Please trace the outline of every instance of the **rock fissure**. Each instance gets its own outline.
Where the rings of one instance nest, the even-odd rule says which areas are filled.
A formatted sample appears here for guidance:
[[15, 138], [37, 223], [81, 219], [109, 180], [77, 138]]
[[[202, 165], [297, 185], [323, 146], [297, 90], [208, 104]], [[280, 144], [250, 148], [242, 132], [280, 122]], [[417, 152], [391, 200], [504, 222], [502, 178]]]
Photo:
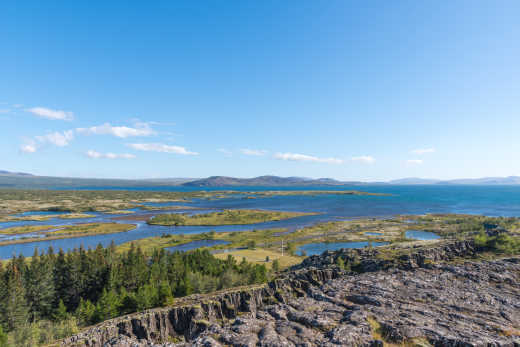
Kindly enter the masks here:
[[[239, 288], [209, 295], [197, 295], [179, 299], [176, 306], [154, 309], [118, 318], [99, 324], [63, 341], [63, 345], [96, 347], [113, 346], [354, 346], [382, 346], [389, 343], [422, 346], [520, 346], [520, 258], [514, 258], [490, 261], [476, 261], [464, 260], [451, 265], [441, 262], [474, 256], [478, 251], [472, 241], [442, 242], [436, 247], [418, 247], [389, 258], [383, 249], [341, 250], [307, 258], [302, 264], [294, 267], [266, 285]], [[340, 269], [335, 265], [339, 256], [352, 266], [350, 273]], [[369, 323], [376, 321], [377, 329]]]

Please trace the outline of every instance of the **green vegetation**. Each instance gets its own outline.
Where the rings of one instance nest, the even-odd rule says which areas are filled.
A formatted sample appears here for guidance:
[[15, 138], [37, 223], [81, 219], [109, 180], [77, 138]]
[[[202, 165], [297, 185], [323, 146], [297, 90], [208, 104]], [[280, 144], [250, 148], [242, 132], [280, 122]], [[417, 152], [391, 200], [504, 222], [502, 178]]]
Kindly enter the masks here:
[[[131, 230], [135, 228], [135, 224], [105, 223], [86, 223], [61, 227], [49, 226], [29, 226], [13, 227], [0, 230], [0, 234], [6, 234], [10, 235], [17, 234], [36, 234], [45, 235], [45, 237], [33, 237], [29, 236], [14, 240], [5, 241], [1, 241], [0, 245], [15, 244], [41, 241], [57, 239], [70, 238], [93, 235], [117, 233]], [[52, 229], [56, 229], [53, 231], [48, 231]]]
[[131, 246], [129, 251], [118, 253], [113, 245], [105, 249], [99, 246], [94, 250], [77, 249], [67, 253], [60, 250], [56, 255], [51, 247], [46, 254], [36, 251], [30, 261], [23, 257], [13, 258], [0, 268], [0, 347], [8, 331], [8, 345], [33, 346], [50, 343], [54, 340], [78, 332], [78, 327], [88, 325], [121, 315], [154, 307], [174, 304], [175, 298], [195, 293], [207, 293], [230, 287], [264, 283], [269, 278], [265, 265], [237, 262], [231, 255], [222, 260], [214, 257], [206, 250], [198, 250], [187, 253], [170, 253], [162, 250], [146, 255], [138, 248]]
[[67, 213], [69, 214], [49, 215], [39, 215], [17, 216], [6, 216], [0, 217], [0, 222], [21, 221], [47, 221], [53, 218], [66, 219], [74, 219], [91, 218], [95, 216], [87, 214], [79, 213]]
[[[398, 216], [387, 219], [364, 218], [354, 220], [322, 223], [287, 233], [285, 229], [272, 229], [217, 233], [213, 232], [199, 234], [181, 235], [166, 235], [133, 241], [146, 252], [159, 248], [175, 246], [198, 240], [215, 239], [229, 242], [229, 244], [213, 246], [208, 248], [217, 252], [215, 256], [220, 258], [230, 255], [239, 260], [245, 257], [247, 261], [261, 264], [272, 265], [272, 260], [279, 259], [280, 269], [299, 263], [304, 258], [294, 255], [299, 247], [307, 243], [324, 242], [347, 242], [368, 241], [370, 246], [372, 241], [377, 242], [388, 242], [396, 246], [400, 245], [407, 246], [412, 242], [418, 244], [429, 244], [439, 242], [435, 240], [427, 241], [418, 241], [407, 239], [404, 234], [408, 230], [424, 230], [434, 232], [445, 238], [466, 238], [471, 237], [487, 227], [507, 227], [513, 237], [518, 234], [519, 218], [495, 218], [467, 215], [450, 215]], [[386, 247], [384, 252], [379, 252], [378, 257], [392, 259], [396, 257], [399, 247]], [[343, 268], [354, 271], [358, 264], [345, 263]], [[129, 244], [123, 244], [117, 249], [128, 250]], [[284, 245], [284, 257], [281, 252], [282, 240]], [[266, 256], [270, 258], [270, 262], [265, 261]], [[366, 233], [377, 233], [372, 235]]]
[[493, 252], [500, 254], [510, 255], [520, 253], [520, 237], [515, 237], [503, 232], [495, 236], [489, 236], [485, 231], [480, 231], [474, 238], [476, 245], [481, 248], [488, 249]]
[[312, 213], [284, 212], [256, 210], [225, 210], [221, 212], [215, 212], [204, 214], [186, 215], [188, 214], [162, 214], [152, 217], [148, 222], [148, 224], [155, 225], [173, 225], [177, 226], [182, 225], [212, 226], [225, 225], [238, 225], [253, 224], [271, 221], [276, 221], [308, 215], [312, 215]]
[[25, 226], [13, 227], [2, 229], [0, 231], [1, 234], [10, 235], [24, 234], [33, 233], [38, 233], [38, 232], [51, 229], [54, 226], [34, 226], [29, 225]]
[[[224, 259], [230, 256], [234, 257], [237, 261], [244, 258], [247, 262], [258, 264], [264, 264], [267, 268], [271, 267], [274, 271], [278, 271], [297, 264], [301, 263], [303, 258], [286, 254], [282, 255], [280, 252], [267, 249], [258, 248], [253, 250], [249, 249], [239, 250], [235, 250], [223, 253], [218, 253], [213, 256], [220, 259]], [[266, 257], [269, 257], [270, 262], [266, 262]]]
[[[138, 207], [145, 209], [183, 209], [188, 206], [180, 206], [158, 207], [143, 205], [143, 203], [178, 202], [188, 203], [194, 199], [219, 199], [231, 196], [243, 196], [247, 198], [260, 198], [273, 196], [322, 195], [326, 194], [343, 195], [365, 195], [376, 196], [384, 194], [362, 192], [358, 191], [315, 191], [309, 190], [295, 191], [263, 191], [259, 192], [226, 190], [218, 191], [167, 192], [163, 191], [130, 191], [108, 190], [35, 190], [7, 189], [0, 189], [0, 221], [10, 217], [10, 214], [32, 211], [91, 212], [95, 211], [109, 213], [118, 212]], [[26, 216], [32, 218], [27, 220], [34, 220], [34, 216]], [[48, 216], [38, 216], [44, 218]]]
[[123, 232], [131, 230], [135, 228], [135, 224], [107, 223], [89, 223], [85, 224], [79, 224], [75, 225], [67, 226], [58, 230], [51, 232], [52, 235], [68, 235], [87, 234], [91, 235], [97, 234], [101, 234], [116, 233]]

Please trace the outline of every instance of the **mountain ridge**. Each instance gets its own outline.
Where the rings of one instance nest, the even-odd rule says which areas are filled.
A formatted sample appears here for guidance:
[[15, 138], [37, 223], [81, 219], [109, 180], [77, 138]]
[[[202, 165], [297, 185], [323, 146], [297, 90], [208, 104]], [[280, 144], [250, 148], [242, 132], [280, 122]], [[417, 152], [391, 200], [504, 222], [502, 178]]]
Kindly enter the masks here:
[[175, 178], [124, 179], [61, 177], [49, 176], [41, 176], [23, 172], [13, 172], [5, 170], [0, 170], [0, 188], [40, 188], [44, 189], [55, 188], [83, 188], [88, 187], [97, 188], [109, 186], [120, 188], [143, 187], [157, 188], [175, 186], [188, 188], [257, 186], [276, 187], [299, 187], [322, 186], [350, 186], [377, 185], [520, 185], [520, 176], [494, 177], [443, 180], [412, 177], [386, 181], [371, 182], [351, 181], [341, 181], [329, 178], [286, 177], [271, 175], [266, 175], [250, 178], [241, 178], [226, 176], [212, 176], [205, 178]]

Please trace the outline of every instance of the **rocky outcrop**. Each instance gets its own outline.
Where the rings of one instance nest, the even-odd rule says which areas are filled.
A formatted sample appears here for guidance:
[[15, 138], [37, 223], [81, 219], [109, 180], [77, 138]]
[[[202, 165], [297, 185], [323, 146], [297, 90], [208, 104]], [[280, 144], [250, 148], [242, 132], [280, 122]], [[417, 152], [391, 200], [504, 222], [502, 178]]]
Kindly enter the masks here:
[[355, 272], [372, 272], [396, 267], [406, 269], [411, 269], [419, 267], [427, 267], [430, 263], [442, 261], [450, 261], [456, 258], [461, 258], [472, 257], [479, 251], [476, 247], [473, 240], [462, 240], [460, 241], [447, 241], [439, 242], [434, 245], [429, 244], [413, 243], [408, 246], [387, 247], [352, 249], [343, 249], [336, 251], [327, 251], [320, 255], [317, 255], [306, 258], [302, 263], [292, 268], [295, 269], [303, 269], [311, 267], [322, 268], [333, 266], [340, 256], [347, 263], [353, 264]]
[[[209, 295], [197, 295], [182, 299], [173, 307], [150, 310], [104, 322], [64, 341], [63, 345], [74, 346], [282, 346], [382, 346], [384, 342], [390, 343], [423, 346], [520, 346], [520, 258], [483, 262], [462, 262], [457, 265], [438, 261], [453, 259], [454, 255], [467, 256], [476, 252], [472, 242], [461, 241], [441, 244], [435, 247], [421, 247], [400, 253], [392, 260], [378, 250], [342, 250], [307, 259], [302, 266], [295, 267], [267, 285], [239, 288]], [[358, 273], [346, 273], [334, 266], [337, 256], [356, 261]]]

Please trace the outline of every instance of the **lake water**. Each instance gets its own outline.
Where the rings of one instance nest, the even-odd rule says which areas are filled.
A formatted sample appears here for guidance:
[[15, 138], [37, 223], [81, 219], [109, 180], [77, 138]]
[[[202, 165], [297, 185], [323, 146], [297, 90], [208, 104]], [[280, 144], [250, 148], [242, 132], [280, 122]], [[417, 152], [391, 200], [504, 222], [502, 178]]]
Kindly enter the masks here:
[[[286, 228], [292, 230], [321, 222], [371, 216], [381, 218], [399, 214], [452, 213], [477, 214], [492, 216], [520, 216], [520, 186], [409, 186], [367, 185], [365, 186], [319, 187], [249, 187], [205, 188], [205, 190], [224, 190], [228, 189], [244, 191], [289, 190], [358, 190], [391, 194], [390, 196], [373, 196], [339, 195], [330, 194], [313, 196], [276, 196], [261, 198], [247, 199], [240, 195], [216, 200], [206, 200], [196, 199], [189, 203], [184, 202], [167, 204], [161, 206], [185, 205], [202, 209], [185, 211], [190, 213], [226, 209], [259, 209], [288, 211], [319, 212], [319, 215], [301, 217], [288, 220], [250, 225], [242, 225], [211, 227], [198, 227], [192, 226], [174, 227], [150, 226], [143, 222], [125, 221], [120, 222], [137, 224], [137, 228], [128, 232], [82, 237], [70, 239], [52, 240], [14, 245], [0, 246], [0, 258], [5, 259], [15, 254], [32, 255], [35, 247], [46, 249], [51, 245], [56, 251], [60, 248], [68, 250], [81, 246], [94, 248], [100, 243], [107, 247], [112, 241], [118, 244], [147, 237], [165, 234], [188, 234], [212, 231], [220, 232], [270, 228]], [[0, 229], [13, 226], [32, 225], [66, 225], [79, 223], [106, 222], [117, 216], [100, 213], [88, 213], [96, 215], [92, 218], [68, 220], [55, 218], [41, 222], [14, 222], [0, 223]], [[164, 191], [192, 191], [197, 189], [184, 187], [168, 187]], [[144, 211], [151, 214], [166, 213], [168, 211]], [[158, 190], [147, 188], [135, 188], [132, 190]], [[106, 189], [117, 189], [117, 187], [106, 187]]]
[[440, 239], [440, 236], [432, 232], [415, 230], [410, 230], [405, 233], [406, 238], [418, 240], [433, 240]]
[[[307, 256], [318, 255], [326, 251], [333, 251], [338, 250], [344, 248], [363, 248], [369, 246], [369, 242], [362, 241], [360, 242], [341, 242], [319, 243], [312, 243], [303, 245], [299, 247], [296, 253], [302, 256], [304, 251]], [[375, 247], [385, 245], [389, 243], [385, 242], [372, 242], [372, 246]]]

